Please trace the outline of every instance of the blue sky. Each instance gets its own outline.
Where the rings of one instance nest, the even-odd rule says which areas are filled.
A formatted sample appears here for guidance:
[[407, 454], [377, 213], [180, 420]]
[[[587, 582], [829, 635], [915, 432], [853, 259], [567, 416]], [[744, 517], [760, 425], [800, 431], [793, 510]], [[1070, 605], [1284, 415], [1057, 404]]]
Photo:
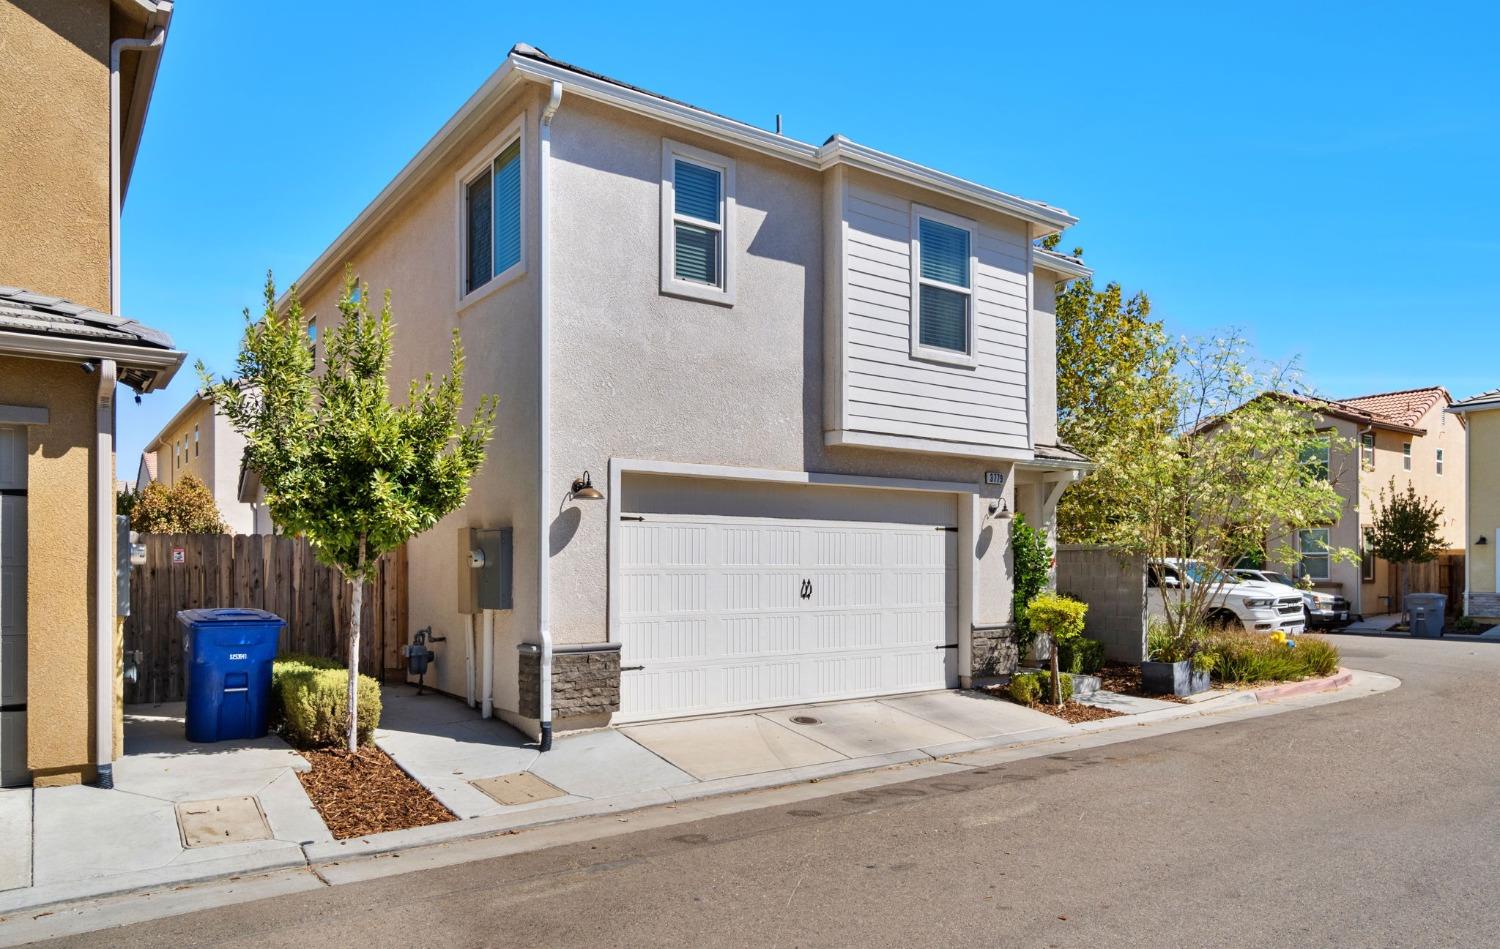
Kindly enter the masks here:
[[[788, 135], [818, 143], [834, 132], [966, 178], [1065, 207], [1082, 219], [1063, 246], [1082, 245], [1099, 278], [1147, 291], [1172, 332], [1192, 334], [1241, 326], [1268, 359], [1302, 358], [1310, 386], [1332, 397], [1439, 383], [1460, 397], [1500, 384], [1500, 161], [1500, 59], [1492, 50], [1500, 16], [1491, 4], [1255, 3], [1237, 11], [1206, 4], [983, 3], [960, 17], [912, 18], [910, 6], [757, 3], [750, 7], [694, 7], [708, 19], [677, 23], [683, 5], [470, 3], [388, 4], [374, 0], [273, 5], [184, 0], [178, 6], [124, 217], [124, 311], [170, 332], [181, 346], [219, 372], [232, 368], [245, 306], [255, 306], [266, 269], [292, 281], [498, 65], [513, 42], [525, 41], [576, 64], [769, 128], [780, 111]], [[189, 369], [167, 391], [121, 407], [120, 473], [133, 479], [139, 451], [197, 384]]]

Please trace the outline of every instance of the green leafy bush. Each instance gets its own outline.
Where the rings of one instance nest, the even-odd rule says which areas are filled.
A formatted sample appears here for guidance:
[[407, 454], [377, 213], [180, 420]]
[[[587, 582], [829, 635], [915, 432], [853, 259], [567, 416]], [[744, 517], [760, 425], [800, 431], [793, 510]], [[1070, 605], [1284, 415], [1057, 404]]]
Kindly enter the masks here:
[[1218, 657], [1207, 645], [1215, 634], [1202, 626], [1193, 626], [1183, 635], [1176, 635], [1169, 626], [1156, 619], [1148, 626], [1147, 647], [1147, 657], [1150, 661], [1165, 662], [1190, 661], [1194, 670], [1199, 672], [1210, 671], [1217, 665]]
[[1206, 645], [1206, 652], [1214, 658], [1213, 675], [1220, 681], [1246, 683], [1273, 681], [1292, 681], [1329, 676], [1337, 671], [1340, 659], [1336, 646], [1324, 639], [1307, 635], [1294, 637], [1270, 636], [1241, 632], [1221, 632], [1213, 636]]
[[[290, 743], [299, 747], [314, 747], [338, 744], [346, 739], [348, 723], [347, 693], [349, 672], [337, 660], [301, 655], [289, 655], [275, 661], [272, 676], [273, 719]], [[368, 743], [379, 722], [381, 707], [379, 683], [372, 677], [361, 675], [357, 683], [358, 739], [361, 744]]]
[[1045, 531], [1031, 527], [1023, 515], [1017, 514], [1011, 522], [1011, 541], [1014, 570], [1013, 595], [1013, 620], [1018, 656], [1025, 657], [1037, 634], [1030, 621], [1028, 605], [1047, 586], [1052, 565], [1052, 551]]
[[[1009, 685], [1009, 694], [1013, 701], [1023, 705], [1050, 704], [1051, 698], [1051, 686], [1050, 673], [1044, 671], [1018, 673], [1012, 676]], [[1072, 675], [1062, 674], [1060, 678], [1060, 688], [1064, 703], [1072, 697]]]
[[1094, 675], [1102, 668], [1105, 658], [1103, 642], [1080, 636], [1058, 639], [1059, 666], [1061, 671], [1076, 674]]

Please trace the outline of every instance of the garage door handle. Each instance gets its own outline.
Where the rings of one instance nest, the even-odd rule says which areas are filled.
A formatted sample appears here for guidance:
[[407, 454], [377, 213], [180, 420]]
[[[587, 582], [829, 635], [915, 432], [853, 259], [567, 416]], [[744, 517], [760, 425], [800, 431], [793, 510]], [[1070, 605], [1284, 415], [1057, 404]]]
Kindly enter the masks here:
[[812, 596], [813, 588], [812, 583], [810, 579], [804, 579], [802, 582], [800, 594], [802, 599], [808, 599]]
[[620, 666], [620, 672], [635, 671], [640, 671], [644, 669], [644, 665], [634, 665], [630, 666]]
[[956, 649], [960, 646], [957, 642], [952, 644], [946, 644], [940, 645], [933, 647], [940, 650], [951, 649]]

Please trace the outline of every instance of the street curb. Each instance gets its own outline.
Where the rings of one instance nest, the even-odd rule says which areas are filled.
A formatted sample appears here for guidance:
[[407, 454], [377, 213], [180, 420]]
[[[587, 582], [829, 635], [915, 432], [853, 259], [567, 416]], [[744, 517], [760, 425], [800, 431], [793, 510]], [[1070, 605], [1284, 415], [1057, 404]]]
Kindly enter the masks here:
[[1298, 695], [1336, 690], [1349, 686], [1353, 681], [1353, 671], [1341, 666], [1338, 672], [1331, 676], [1317, 679], [1288, 683], [1255, 690], [1253, 694], [1257, 702], [1265, 702]]

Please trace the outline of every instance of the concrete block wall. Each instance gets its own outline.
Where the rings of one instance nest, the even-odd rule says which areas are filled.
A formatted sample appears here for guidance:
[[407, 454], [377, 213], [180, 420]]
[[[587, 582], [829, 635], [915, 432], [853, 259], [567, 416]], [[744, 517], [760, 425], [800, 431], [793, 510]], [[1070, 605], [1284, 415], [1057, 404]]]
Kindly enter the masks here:
[[1056, 588], [1059, 593], [1070, 595], [1089, 604], [1085, 635], [1104, 643], [1107, 658], [1137, 664], [1144, 659], [1146, 646], [1147, 612], [1145, 560], [1143, 556], [1127, 556], [1111, 548], [1085, 545], [1060, 544], [1057, 549]]

